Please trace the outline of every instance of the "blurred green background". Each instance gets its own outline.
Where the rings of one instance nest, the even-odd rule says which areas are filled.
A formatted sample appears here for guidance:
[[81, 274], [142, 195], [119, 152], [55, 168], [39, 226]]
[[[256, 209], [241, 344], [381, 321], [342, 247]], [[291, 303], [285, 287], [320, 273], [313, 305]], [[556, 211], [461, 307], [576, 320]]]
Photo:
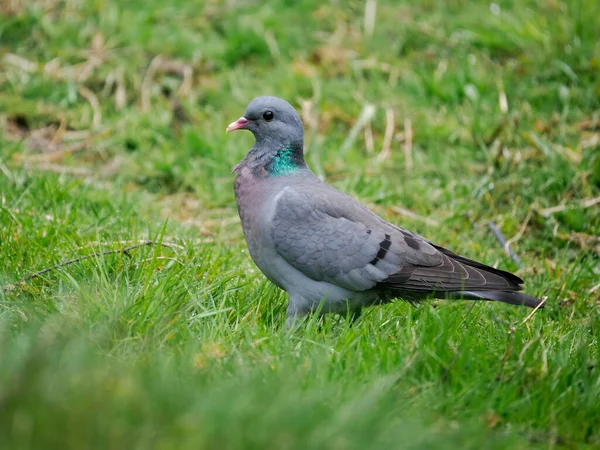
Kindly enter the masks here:
[[[186, 1], [2, 0], [0, 4], [0, 443], [3, 448], [331, 448], [593, 448], [600, 445], [600, 339], [600, 6], [596, 0], [451, 1]], [[501, 304], [430, 301], [415, 308], [401, 301], [369, 311], [354, 327], [332, 316], [291, 336], [282, 331], [287, 297], [267, 282], [248, 257], [235, 206], [230, 169], [253, 144], [251, 133], [224, 134], [227, 124], [241, 116], [248, 102], [257, 95], [277, 95], [290, 101], [301, 112], [306, 132], [306, 158], [313, 171], [336, 187], [359, 199], [383, 217], [466, 256], [519, 273], [529, 294], [548, 297], [547, 309], [534, 312]], [[507, 255], [487, 225], [493, 222], [511, 243], [521, 265]], [[89, 256], [74, 263], [53, 269], [22, 282], [27, 276], [69, 260]], [[121, 250], [148, 241], [165, 244]]]

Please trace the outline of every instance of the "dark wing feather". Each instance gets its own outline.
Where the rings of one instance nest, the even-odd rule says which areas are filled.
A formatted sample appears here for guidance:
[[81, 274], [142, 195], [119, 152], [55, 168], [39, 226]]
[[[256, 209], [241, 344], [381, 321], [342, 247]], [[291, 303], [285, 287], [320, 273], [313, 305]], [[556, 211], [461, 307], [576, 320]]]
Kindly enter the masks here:
[[484, 270], [486, 272], [496, 274], [508, 280], [515, 284], [523, 284], [524, 281], [519, 277], [512, 273], [492, 267], [470, 259], [457, 254], [443, 247], [437, 245], [430, 242], [434, 247], [442, 253], [451, 258], [455, 260], [468, 266]]
[[411, 300], [417, 300], [432, 295], [438, 297], [477, 300], [493, 300], [515, 305], [522, 305], [532, 308], [544, 308], [545, 301], [521, 292], [523, 280], [510, 272], [500, 270], [458, 255], [440, 246], [430, 243], [444, 256], [442, 265], [425, 267], [410, 265], [405, 267], [376, 285], [385, 292], [388, 297], [396, 295]]
[[378, 284], [379, 287], [397, 289], [401, 291], [430, 292], [455, 292], [469, 290], [501, 290], [516, 291], [522, 289], [519, 284], [505, 277], [502, 273], [498, 273], [492, 268], [479, 263], [476, 268], [443, 253], [442, 264], [435, 266], [422, 266], [408, 265]]

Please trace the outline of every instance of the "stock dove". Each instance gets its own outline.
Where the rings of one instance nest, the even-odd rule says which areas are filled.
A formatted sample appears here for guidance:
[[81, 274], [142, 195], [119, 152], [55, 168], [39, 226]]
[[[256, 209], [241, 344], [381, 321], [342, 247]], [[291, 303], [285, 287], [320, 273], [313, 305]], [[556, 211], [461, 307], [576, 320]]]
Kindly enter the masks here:
[[543, 307], [544, 301], [521, 292], [523, 280], [515, 275], [458, 255], [416, 234], [387, 222], [356, 200], [323, 182], [312, 173], [305, 162], [303, 152], [303, 127], [299, 116], [290, 104], [277, 97], [261, 96], [250, 102], [243, 117], [227, 126], [227, 131], [246, 129], [253, 133], [257, 142], [233, 169], [236, 175], [234, 189], [244, 234], [252, 259], [269, 280], [288, 293], [287, 327], [311, 312], [318, 311], [322, 314], [332, 312], [358, 318], [363, 307], [401, 299], [414, 302], [431, 297], [440, 298], [497, 301], [534, 308]]

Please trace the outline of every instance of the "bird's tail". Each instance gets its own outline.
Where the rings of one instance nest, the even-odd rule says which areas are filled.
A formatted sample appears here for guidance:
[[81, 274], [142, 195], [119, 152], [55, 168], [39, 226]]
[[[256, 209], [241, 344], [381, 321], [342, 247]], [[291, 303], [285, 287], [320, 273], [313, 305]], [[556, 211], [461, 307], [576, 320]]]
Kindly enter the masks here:
[[511, 291], [492, 290], [488, 291], [466, 291], [458, 293], [456, 297], [459, 298], [477, 300], [489, 300], [502, 302], [514, 305], [521, 305], [533, 308], [543, 308], [545, 305], [545, 301], [518, 291]]

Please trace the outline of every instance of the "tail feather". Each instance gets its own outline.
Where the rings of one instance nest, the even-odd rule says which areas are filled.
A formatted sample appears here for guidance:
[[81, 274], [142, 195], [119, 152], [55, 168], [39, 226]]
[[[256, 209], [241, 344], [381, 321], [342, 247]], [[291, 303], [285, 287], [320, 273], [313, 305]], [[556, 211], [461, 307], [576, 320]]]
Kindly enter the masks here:
[[545, 304], [545, 301], [521, 292], [513, 291], [467, 291], [456, 293], [456, 297], [460, 298], [478, 300], [492, 300], [514, 305], [521, 305], [533, 308], [544, 308]]
[[520, 305], [532, 308], [543, 308], [545, 301], [521, 292], [523, 280], [516, 275], [458, 255], [442, 247], [432, 244], [441, 253], [442, 263], [435, 265], [414, 265], [406, 264], [400, 267], [398, 271], [378, 283], [377, 287], [383, 291], [386, 298], [400, 297], [412, 301], [418, 301], [428, 297], [475, 300], [486, 300], [497, 301], [513, 305]]

